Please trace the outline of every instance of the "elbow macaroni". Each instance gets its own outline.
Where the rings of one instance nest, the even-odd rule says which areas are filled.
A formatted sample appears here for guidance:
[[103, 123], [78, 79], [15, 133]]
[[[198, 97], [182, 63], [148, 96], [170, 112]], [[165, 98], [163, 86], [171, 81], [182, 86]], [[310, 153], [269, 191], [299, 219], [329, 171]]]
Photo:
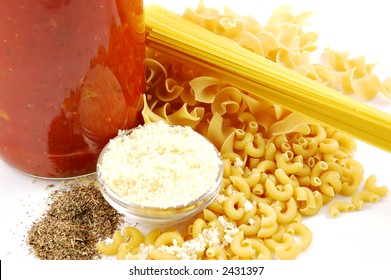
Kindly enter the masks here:
[[111, 242], [99, 241], [96, 246], [96, 249], [101, 253], [107, 255], [116, 255], [121, 244], [123, 243], [124, 239], [120, 231], [115, 231], [115, 232], [113, 235]]
[[363, 191], [361, 191], [354, 194], [353, 195], [351, 200], [353, 205], [354, 205], [356, 210], [361, 210], [363, 206], [364, 203], [367, 202], [374, 203], [378, 201], [380, 197], [376, 194], [372, 192], [365, 190]]
[[355, 210], [355, 206], [353, 203], [345, 201], [335, 201], [329, 206], [329, 210], [328, 211], [331, 217], [336, 218], [342, 210], [343, 213], [344, 212], [349, 212]]
[[376, 186], [376, 176], [374, 175], [370, 175], [365, 182], [365, 190], [366, 190], [375, 194], [381, 197], [383, 197], [387, 195], [389, 190], [388, 189], [386, 186], [379, 186], [381, 187]]

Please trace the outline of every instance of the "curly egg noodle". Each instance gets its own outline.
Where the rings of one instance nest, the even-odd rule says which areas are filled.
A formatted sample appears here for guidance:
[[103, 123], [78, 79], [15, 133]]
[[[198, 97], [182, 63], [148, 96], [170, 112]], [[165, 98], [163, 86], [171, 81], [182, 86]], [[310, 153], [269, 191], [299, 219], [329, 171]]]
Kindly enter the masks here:
[[[143, 118], [147, 123], [162, 120], [172, 124], [189, 126], [211, 140], [221, 152], [224, 165], [223, 183], [219, 195], [211, 205], [191, 221], [184, 232], [178, 229], [155, 229], [144, 235], [136, 227], [127, 227], [115, 233], [112, 242], [98, 242], [97, 247], [101, 253], [115, 255], [120, 259], [294, 259], [311, 245], [312, 232], [303, 222], [303, 217], [316, 215], [324, 205], [328, 205], [330, 217], [336, 217], [342, 212], [361, 210], [368, 203], [373, 203], [387, 195], [387, 187], [377, 185], [375, 175], [365, 178], [363, 166], [354, 157], [356, 146], [355, 140], [332, 128], [316, 123], [308, 117], [292, 112], [247, 93], [222, 80], [149, 49], [147, 63], [147, 92], [144, 96]], [[325, 65], [311, 63], [309, 54], [316, 49], [317, 34], [313, 32], [304, 32], [302, 28], [311, 13], [292, 14], [290, 8], [284, 7], [276, 10], [271, 16], [267, 24], [262, 26], [251, 18], [240, 16], [227, 8], [223, 15], [201, 3], [196, 10], [186, 9], [184, 17], [218, 34], [234, 40], [239, 44], [301, 74], [333, 88], [341, 88], [347, 93], [353, 92], [365, 99], [370, 99], [379, 91], [390, 97], [390, 80], [382, 82], [370, 72], [374, 66], [366, 64], [363, 58], [349, 59], [347, 54], [326, 49], [328, 60]], [[345, 196], [348, 200], [338, 200], [335, 196]]]

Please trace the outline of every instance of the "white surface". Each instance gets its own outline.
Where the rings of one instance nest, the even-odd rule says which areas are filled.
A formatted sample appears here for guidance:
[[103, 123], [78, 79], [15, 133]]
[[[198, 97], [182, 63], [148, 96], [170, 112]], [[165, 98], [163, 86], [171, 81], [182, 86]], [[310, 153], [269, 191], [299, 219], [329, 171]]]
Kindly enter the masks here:
[[[313, 14], [309, 21], [311, 30], [318, 32], [320, 37], [318, 43], [320, 49], [328, 47], [343, 51], [350, 51], [352, 55], [366, 55], [368, 62], [379, 62], [375, 71], [382, 79], [391, 75], [391, 44], [388, 38], [388, 28], [391, 24], [391, 19], [388, 15], [388, 1], [313, 1], [303, 1], [299, 0], [291, 1], [251, 1], [247, 0], [233, 1], [204, 1], [214, 6], [221, 7], [226, 3], [240, 13], [245, 14], [249, 13], [259, 19], [261, 23], [266, 22], [272, 10], [282, 4], [291, 4], [294, 13], [311, 10]], [[365, 204], [364, 209], [353, 213], [346, 213], [335, 219], [328, 216], [326, 210], [313, 217], [304, 220], [305, 224], [309, 226], [313, 233], [313, 242], [309, 248], [299, 256], [300, 260], [316, 260], [322, 263], [328, 260], [332, 263], [368, 259], [391, 259], [391, 194], [374, 204]], [[29, 258], [26, 245], [24, 244], [23, 237], [31, 223], [41, 214], [48, 192], [46, 186], [52, 182], [34, 179], [19, 173], [0, 160], [0, 203], [1, 223], [0, 234], [2, 241], [0, 245], [0, 259]], [[391, 188], [390, 170], [391, 160], [390, 154], [359, 142], [356, 158], [365, 166], [365, 175], [376, 174], [379, 184], [386, 185]], [[180, 13], [186, 5], [195, 5], [198, 1], [173, 0], [167, 1], [156, 1]], [[380, 96], [370, 103], [391, 114], [391, 101]], [[146, 4], [153, 1], [144, 0]]]

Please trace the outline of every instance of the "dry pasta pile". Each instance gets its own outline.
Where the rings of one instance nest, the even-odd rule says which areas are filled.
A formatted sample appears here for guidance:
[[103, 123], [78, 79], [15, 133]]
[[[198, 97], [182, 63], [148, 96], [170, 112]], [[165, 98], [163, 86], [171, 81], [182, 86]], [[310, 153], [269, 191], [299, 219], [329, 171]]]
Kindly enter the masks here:
[[215, 33], [231, 39], [246, 48], [307, 77], [347, 94], [353, 93], [363, 100], [370, 100], [379, 92], [391, 99], [391, 77], [381, 81], [378, 76], [373, 73], [376, 63], [366, 63], [364, 56], [349, 58], [349, 52], [341, 52], [328, 48], [323, 51], [323, 64], [312, 63], [310, 54], [318, 49], [316, 44], [318, 33], [311, 31], [304, 32], [304, 28], [308, 25], [307, 21], [312, 12], [303, 12], [297, 15], [293, 14], [290, 6], [282, 6], [274, 11], [265, 26], [261, 26], [257, 21], [248, 16], [240, 16], [227, 7], [221, 16], [217, 10], [205, 7], [202, 0], [197, 9], [186, 9], [184, 17], [198, 24]]
[[[276, 105], [283, 107], [293, 112], [300, 112], [351, 136], [391, 152], [391, 116], [364, 103], [348, 97], [333, 89], [269, 59], [250, 50], [227, 37], [216, 34], [205, 28], [193, 22], [158, 5], [152, 5], [146, 8], [147, 43], [149, 47], [172, 58], [194, 67], [203, 68], [204, 75], [212, 75], [228, 82], [232, 85]], [[214, 18], [220, 23], [222, 19]], [[242, 32], [236, 32], [242, 37]], [[232, 24], [235, 28], [237, 24]]]
[[[316, 215], [324, 205], [328, 204], [330, 216], [337, 217], [340, 212], [360, 210], [365, 202], [375, 202], [388, 193], [387, 186], [376, 186], [376, 178], [373, 174], [365, 180], [363, 166], [353, 158], [356, 147], [355, 140], [332, 128], [319, 124], [304, 116], [267, 102], [232, 86], [228, 83], [149, 49], [147, 63], [147, 93], [144, 97], [143, 115], [145, 122], [166, 121], [172, 124], [187, 125], [209, 138], [221, 152], [224, 164], [224, 177], [220, 193], [214, 202], [187, 225], [186, 230], [172, 229], [155, 229], [144, 236], [136, 227], [127, 227], [115, 233], [111, 244], [102, 241], [97, 244], [98, 250], [105, 254], [117, 255], [117, 259], [294, 259], [312, 243], [312, 231], [302, 223], [304, 216]], [[212, 31], [235, 40], [243, 46], [331, 87], [351, 85], [356, 93], [366, 98], [373, 97], [372, 93], [363, 93], [366, 83], [372, 80], [371, 68], [356, 60], [350, 62], [345, 56], [329, 50], [330, 63], [326, 66], [311, 64], [308, 53], [316, 49], [317, 34], [312, 32], [303, 33], [302, 28], [310, 13], [293, 16], [287, 8], [277, 9], [266, 26], [260, 26], [254, 19], [238, 16], [227, 8], [222, 16], [215, 10], [205, 7], [201, 1], [197, 10], [186, 9], [184, 16]], [[343, 65], [350, 65], [351, 79], [360, 74], [365, 76], [358, 87], [340, 76]], [[374, 86], [386, 87], [384, 83], [370, 82], [369, 89]], [[334, 199], [338, 195], [346, 196], [348, 200]]]

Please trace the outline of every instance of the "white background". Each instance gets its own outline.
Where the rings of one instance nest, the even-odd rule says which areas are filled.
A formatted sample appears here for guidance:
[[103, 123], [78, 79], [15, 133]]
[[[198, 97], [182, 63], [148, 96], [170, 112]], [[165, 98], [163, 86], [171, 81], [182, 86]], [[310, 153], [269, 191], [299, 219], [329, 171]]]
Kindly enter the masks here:
[[[306, 1], [302, 0], [288, 1], [272, 0], [274, 1], [226, 0], [204, 1], [209, 5], [220, 8], [227, 4], [240, 14], [250, 14], [256, 18], [262, 23], [266, 22], [273, 9], [284, 4], [291, 4], [293, 13], [298, 13], [306, 11], [313, 11], [313, 15], [309, 20], [309, 29], [318, 33], [319, 37], [318, 45], [320, 50], [329, 47], [343, 51], [350, 51], [352, 56], [366, 55], [367, 62], [380, 62], [374, 70], [382, 79], [391, 76], [391, 44], [389, 38], [389, 28], [391, 24], [387, 1], [374, 0], [370, 1], [322, 1], [318, 0]], [[391, 194], [376, 204], [365, 204], [364, 209], [353, 213], [342, 214], [336, 219], [330, 218], [325, 210], [315, 216], [304, 220], [313, 233], [313, 242], [309, 248], [297, 258], [315, 267], [322, 269], [323, 264], [340, 264], [348, 263], [367, 264], [367, 269], [374, 267], [377, 261], [391, 261]], [[0, 159], [0, 201], [1, 225], [0, 260], [28, 260], [33, 258], [28, 255], [27, 249], [23, 241], [23, 236], [33, 220], [39, 217], [45, 198], [48, 194], [47, 185], [52, 182], [34, 179], [19, 173], [8, 166]], [[391, 189], [390, 169], [391, 163], [390, 154], [359, 142], [356, 157], [365, 167], [365, 175], [376, 174], [379, 185], [386, 185]], [[157, 2], [175, 11], [181, 12], [188, 5], [196, 6], [198, 1], [169, 0], [153, 1], [144, 0], [146, 5], [152, 2]], [[380, 95], [368, 104], [370, 104], [391, 114], [391, 102]], [[358, 267], [353, 270], [358, 271]]]

